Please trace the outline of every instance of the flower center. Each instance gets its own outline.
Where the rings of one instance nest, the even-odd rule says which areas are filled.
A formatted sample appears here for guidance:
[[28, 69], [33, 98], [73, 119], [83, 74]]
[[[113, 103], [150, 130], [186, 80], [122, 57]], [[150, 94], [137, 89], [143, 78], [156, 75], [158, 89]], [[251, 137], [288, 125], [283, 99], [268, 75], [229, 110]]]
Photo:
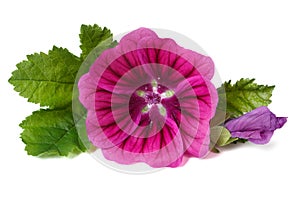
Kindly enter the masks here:
[[144, 96], [144, 98], [148, 105], [151, 105], [160, 103], [161, 99], [161, 98], [160, 94], [153, 92], [147, 92]]
[[159, 113], [163, 116], [166, 116], [166, 111], [165, 107], [161, 104], [162, 99], [169, 98], [173, 96], [174, 95], [174, 91], [173, 90], [169, 90], [165, 87], [161, 85], [158, 84], [156, 80], [154, 80], [149, 84], [145, 85], [139, 88], [136, 92], [137, 96], [142, 97], [144, 102], [142, 102], [147, 104], [142, 108], [141, 112], [144, 113], [148, 113], [154, 105], [159, 109]]

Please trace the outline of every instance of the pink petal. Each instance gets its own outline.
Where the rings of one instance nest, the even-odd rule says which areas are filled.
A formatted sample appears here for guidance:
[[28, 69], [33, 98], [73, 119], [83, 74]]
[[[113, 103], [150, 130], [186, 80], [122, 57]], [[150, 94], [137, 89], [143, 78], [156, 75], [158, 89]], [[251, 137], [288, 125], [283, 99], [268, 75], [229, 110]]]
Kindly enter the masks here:
[[154, 136], [150, 138], [131, 138], [126, 142], [124, 146], [116, 146], [112, 148], [107, 149], [103, 149], [103, 155], [109, 160], [117, 161], [122, 164], [130, 164], [140, 162], [144, 162], [153, 167], [164, 167], [170, 165], [174, 167], [180, 163], [175, 161], [181, 158], [184, 152], [183, 149], [181, 137], [178, 131], [176, 124], [172, 121], [167, 119], [164, 128], [158, 133]]

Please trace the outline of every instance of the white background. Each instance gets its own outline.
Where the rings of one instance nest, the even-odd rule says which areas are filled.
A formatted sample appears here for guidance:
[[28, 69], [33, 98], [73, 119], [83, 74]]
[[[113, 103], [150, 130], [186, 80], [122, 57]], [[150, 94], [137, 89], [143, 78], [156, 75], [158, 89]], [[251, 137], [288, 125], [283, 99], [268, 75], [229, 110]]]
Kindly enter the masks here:
[[[257, 0], [245, 1], [238, 0], [202, 1], [154, 1], [133, 1], [129, 0], [119, 1], [55, 1], [10, 0], [0, 2], [0, 59], [0, 121], [1, 129], [0, 152], [1, 156], [0, 175], [0, 199], [137, 199], [258, 199], [299, 199], [300, 172], [299, 153], [300, 134], [298, 129], [299, 93], [300, 39], [300, 8], [296, 0], [268, 1]], [[27, 156], [19, 136], [21, 129], [17, 126], [23, 119], [39, 107], [28, 102], [13, 91], [13, 87], [6, 82], [15, 68], [15, 64], [25, 59], [25, 55], [41, 51], [46, 52], [54, 45], [66, 47], [76, 54], [80, 54], [78, 37], [79, 27], [83, 24], [97, 24], [108, 27], [116, 34], [135, 29], [139, 27], [162, 28], [174, 30], [187, 36], [202, 46], [214, 60], [217, 68], [223, 80], [236, 80], [242, 77], [255, 77], [260, 84], [277, 84], [272, 99], [271, 110], [280, 116], [289, 116], [288, 121], [284, 128], [277, 131], [269, 144], [265, 146], [257, 146], [250, 144], [226, 150], [216, 157], [204, 160], [192, 159], [183, 167], [175, 169], [166, 169], [153, 174], [141, 175], [129, 175], [116, 172], [101, 165], [86, 153], [73, 159], [43, 159]]]

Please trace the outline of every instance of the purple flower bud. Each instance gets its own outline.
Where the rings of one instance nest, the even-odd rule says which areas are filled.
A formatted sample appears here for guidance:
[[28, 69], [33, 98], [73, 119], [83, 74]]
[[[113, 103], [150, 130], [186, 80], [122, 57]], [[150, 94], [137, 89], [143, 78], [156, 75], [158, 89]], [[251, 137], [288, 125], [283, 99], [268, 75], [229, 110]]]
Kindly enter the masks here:
[[263, 106], [256, 109], [238, 118], [228, 121], [225, 126], [231, 133], [232, 137], [235, 137], [249, 140], [251, 142], [257, 144], [265, 144], [269, 142], [275, 130], [280, 128], [287, 122], [287, 117], [276, 117], [267, 107]]

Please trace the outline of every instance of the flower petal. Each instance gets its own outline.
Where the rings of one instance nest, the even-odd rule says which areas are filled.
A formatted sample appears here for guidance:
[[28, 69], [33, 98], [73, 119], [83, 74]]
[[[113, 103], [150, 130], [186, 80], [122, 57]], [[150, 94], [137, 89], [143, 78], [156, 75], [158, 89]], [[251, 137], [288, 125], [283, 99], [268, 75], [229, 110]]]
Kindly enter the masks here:
[[107, 149], [103, 149], [103, 155], [109, 160], [117, 161], [122, 164], [131, 164], [139, 162], [144, 162], [153, 167], [163, 167], [171, 165], [174, 167], [178, 166], [180, 163], [175, 161], [181, 158], [184, 152], [183, 147], [182, 141], [176, 125], [173, 121], [167, 119], [165, 125], [161, 131], [154, 136], [149, 138], [144, 138], [130, 137], [126, 142], [121, 145], [115, 146], [111, 148]]
[[214, 74], [214, 64], [211, 58], [187, 49], [183, 48], [176, 44], [174, 40], [170, 39], [152, 38], [151, 40], [144, 38], [138, 42], [138, 49], [144, 49], [141, 55], [141, 59], [145, 63], [157, 63], [163, 65], [170, 66], [182, 74], [183, 76], [188, 77], [201, 74], [201, 75], [209, 80], [211, 80]]
[[[134, 45], [137, 45], [139, 41], [143, 39], [144, 38], [148, 38], [146, 39], [151, 40], [157, 38], [158, 38], [157, 34], [153, 31], [151, 29], [140, 27], [142, 28], [137, 29], [133, 31], [132, 31], [124, 36], [120, 41], [121, 45], [122, 44], [125, 42], [131, 41], [131, 42], [136, 44]], [[122, 45], [125, 46], [126, 48], [126, 45]]]

